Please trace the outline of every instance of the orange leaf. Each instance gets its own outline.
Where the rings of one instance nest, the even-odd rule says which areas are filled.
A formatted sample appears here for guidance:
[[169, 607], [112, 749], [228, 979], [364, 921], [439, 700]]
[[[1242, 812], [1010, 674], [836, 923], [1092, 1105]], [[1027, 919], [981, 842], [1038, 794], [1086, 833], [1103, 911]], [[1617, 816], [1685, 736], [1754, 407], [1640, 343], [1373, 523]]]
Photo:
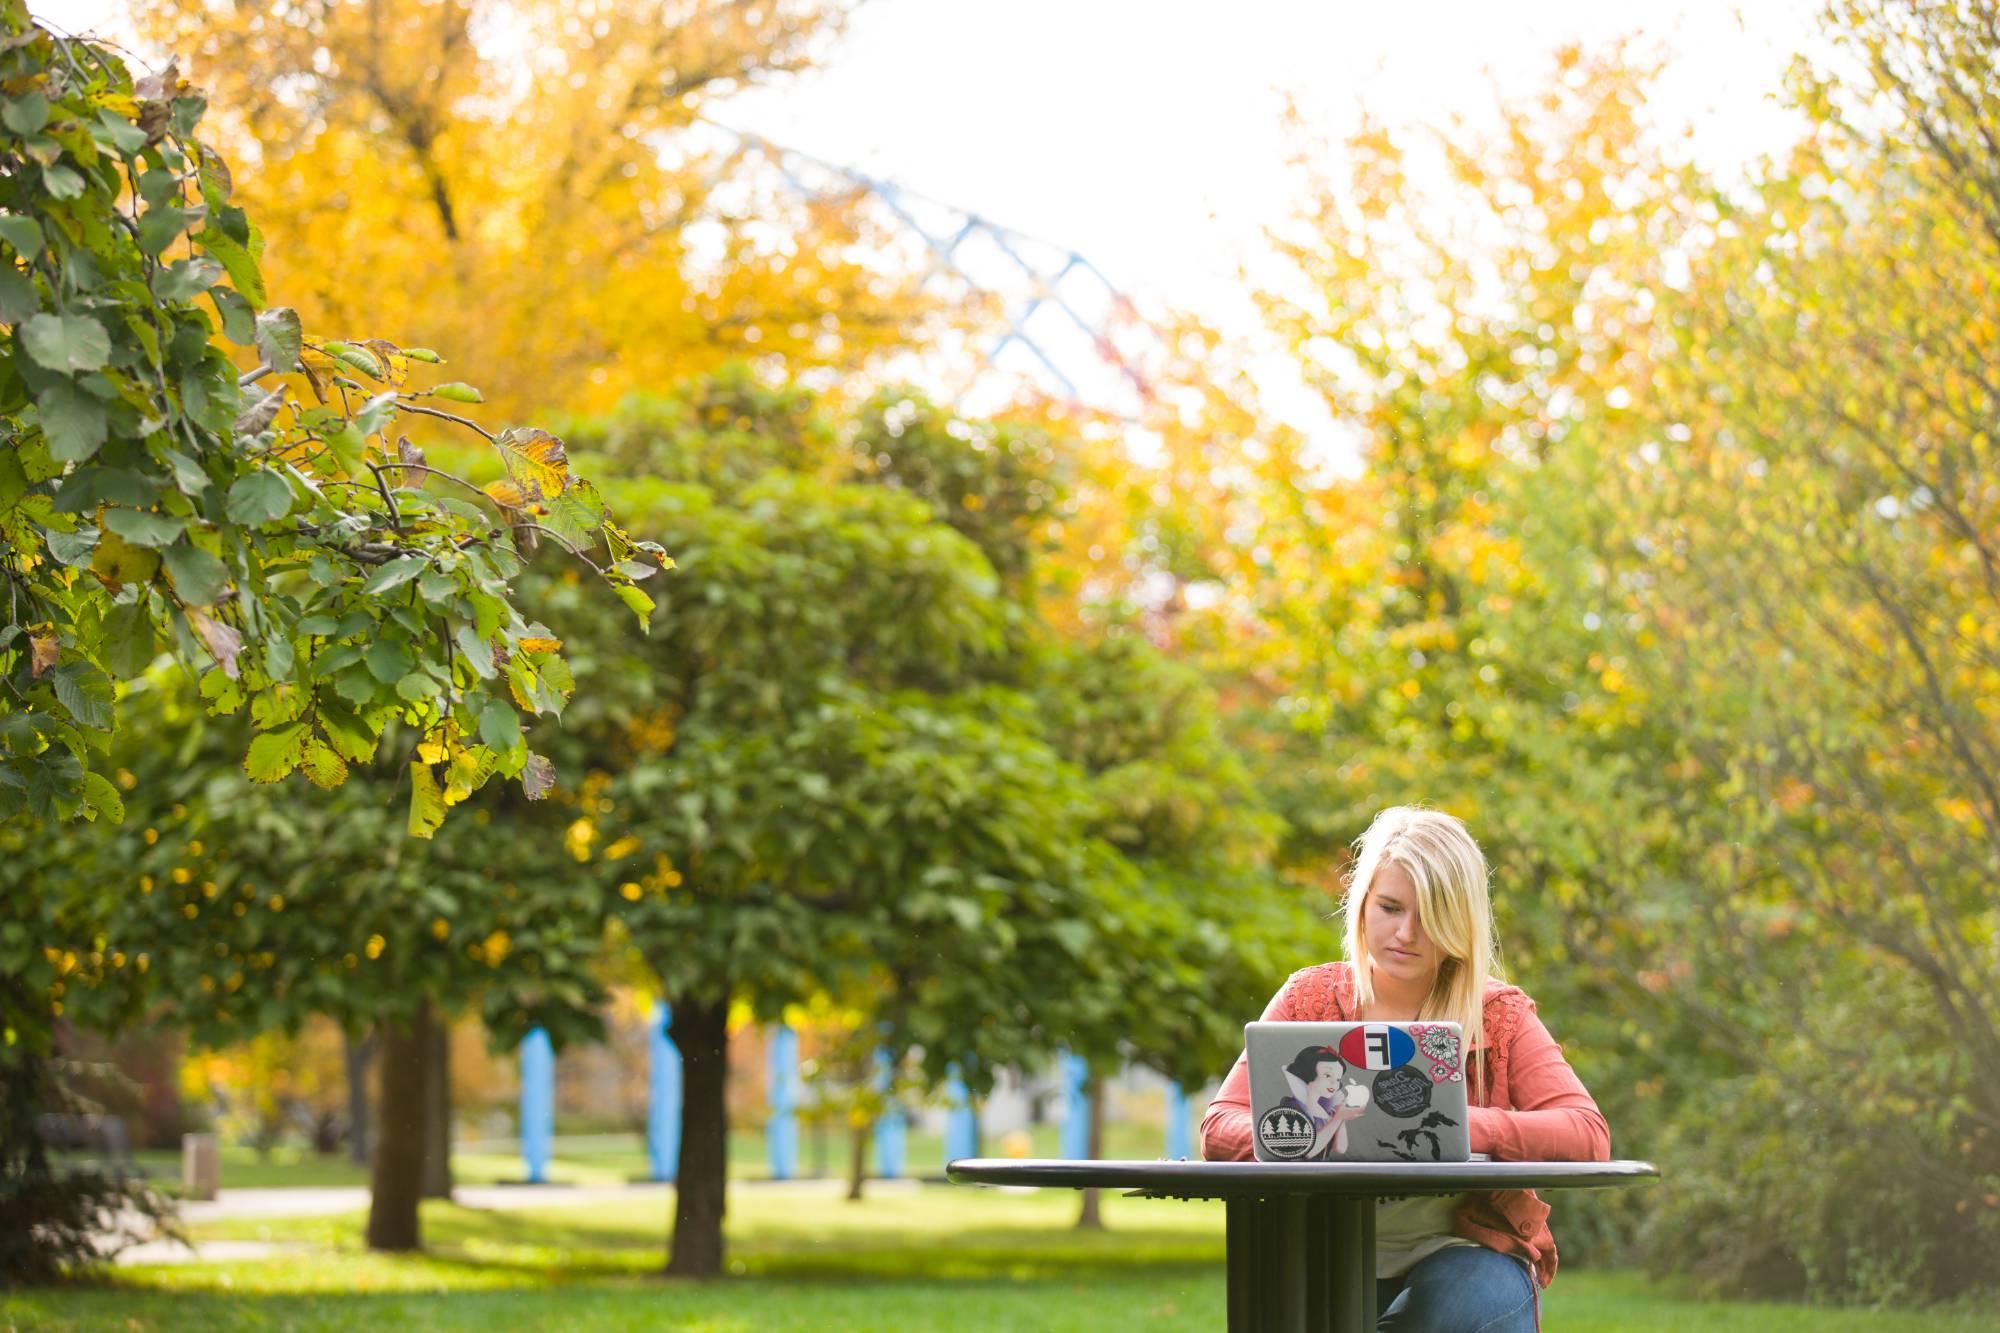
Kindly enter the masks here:
[[31, 677], [38, 679], [57, 664], [60, 652], [59, 638], [52, 634], [31, 636]]

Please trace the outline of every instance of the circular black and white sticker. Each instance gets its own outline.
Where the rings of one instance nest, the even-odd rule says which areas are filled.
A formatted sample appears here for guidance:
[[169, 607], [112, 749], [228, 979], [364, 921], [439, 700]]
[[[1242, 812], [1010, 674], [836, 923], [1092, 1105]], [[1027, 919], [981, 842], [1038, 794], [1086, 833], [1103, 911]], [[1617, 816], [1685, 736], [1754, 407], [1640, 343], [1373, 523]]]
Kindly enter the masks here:
[[1258, 1124], [1258, 1141], [1266, 1151], [1282, 1159], [1296, 1159], [1304, 1156], [1312, 1147], [1316, 1131], [1309, 1117], [1299, 1110], [1281, 1106], [1266, 1112]]

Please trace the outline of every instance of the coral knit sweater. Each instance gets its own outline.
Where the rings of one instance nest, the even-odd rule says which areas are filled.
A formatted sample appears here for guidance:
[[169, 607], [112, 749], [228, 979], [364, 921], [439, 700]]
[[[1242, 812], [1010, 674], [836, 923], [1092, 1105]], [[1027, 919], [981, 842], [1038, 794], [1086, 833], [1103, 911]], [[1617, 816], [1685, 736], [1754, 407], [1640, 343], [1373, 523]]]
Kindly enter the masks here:
[[[1470, 1148], [1498, 1160], [1609, 1161], [1609, 1133], [1605, 1119], [1537, 1015], [1533, 1001], [1518, 987], [1491, 981], [1484, 1000], [1486, 1067], [1482, 1097], [1470, 1107]], [[1557, 1249], [1546, 1220], [1550, 1210], [1531, 1190], [1469, 1192], [1460, 1198], [1454, 1217], [1454, 1234], [1529, 1262], [1543, 1288], [1552, 1281], [1557, 1265]], [[1333, 961], [1292, 974], [1262, 1014], [1265, 1021], [1357, 1021], [1351, 964]], [[1246, 1059], [1240, 1056], [1208, 1109], [1201, 1127], [1202, 1153], [1206, 1160], [1244, 1160], [1253, 1157]], [[1468, 1095], [1482, 1091], [1467, 1069]]]

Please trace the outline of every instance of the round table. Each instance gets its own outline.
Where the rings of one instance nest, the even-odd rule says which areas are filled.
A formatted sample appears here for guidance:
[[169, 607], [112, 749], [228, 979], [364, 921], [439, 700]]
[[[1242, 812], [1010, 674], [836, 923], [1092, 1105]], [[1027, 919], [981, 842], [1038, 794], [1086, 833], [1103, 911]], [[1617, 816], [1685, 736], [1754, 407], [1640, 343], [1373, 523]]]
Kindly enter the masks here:
[[1294, 1163], [967, 1158], [948, 1163], [947, 1176], [954, 1182], [996, 1185], [1120, 1189], [1142, 1197], [1224, 1199], [1227, 1207], [1226, 1240], [1229, 1330], [1332, 1330], [1336, 1333], [1372, 1333], [1376, 1322], [1375, 1205], [1381, 1198], [1420, 1195], [1454, 1195], [1471, 1190], [1603, 1188], [1657, 1178], [1658, 1168], [1641, 1161], [1579, 1162], [1478, 1161], [1459, 1163]]

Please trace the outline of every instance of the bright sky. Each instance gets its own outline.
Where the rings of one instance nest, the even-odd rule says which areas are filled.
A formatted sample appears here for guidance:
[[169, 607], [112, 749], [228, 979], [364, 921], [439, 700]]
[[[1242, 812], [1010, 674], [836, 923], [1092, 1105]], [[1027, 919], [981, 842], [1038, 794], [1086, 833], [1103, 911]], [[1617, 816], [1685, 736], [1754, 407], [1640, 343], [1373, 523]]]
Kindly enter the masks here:
[[[851, 166], [1079, 252], [1146, 306], [1191, 309], [1234, 331], [1250, 322], [1237, 271], [1258, 254], [1263, 227], [1284, 217], [1293, 194], [1279, 109], [1292, 94], [1315, 132], [1338, 139], [1364, 110], [1391, 126], [1488, 117], [1499, 96], [1530, 93], [1546, 77], [1556, 47], [1636, 37], [1667, 58], [1652, 110], [1663, 127], [1691, 129], [1695, 159], [1723, 173], [1785, 143], [1793, 124], [1771, 97], [1793, 52], [1811, 44], [1817, 0], [1437, 0], [1405, 5], [1317, 0], [867, 0], [824, 69], [710, 108], [717, 119], [835, 163]], [[120, 0], [30, 0], [34, 12], [72, 31], [119, 29]]]

